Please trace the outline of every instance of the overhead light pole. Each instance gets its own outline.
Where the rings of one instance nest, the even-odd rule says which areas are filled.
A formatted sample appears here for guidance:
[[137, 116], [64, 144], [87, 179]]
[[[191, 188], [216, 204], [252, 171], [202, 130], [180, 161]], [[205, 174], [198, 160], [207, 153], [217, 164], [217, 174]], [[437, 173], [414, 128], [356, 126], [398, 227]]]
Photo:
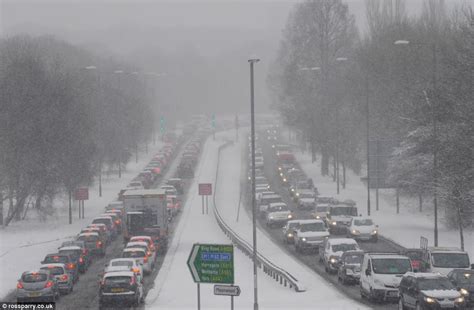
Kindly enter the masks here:
[[[121, 178], [121, 174], [122, 156], [122, 151], [121, 149], [122, 145], [120, 145], [119, 148], [119, 167], [118, 174], [119, 178]], [[123, 74], [123, 70], [115, 70], [113, 73], [118, 75], [118, 86], [119, 92], [121, 89], [121, 74]]]
[[250, 67], [250, 92], [251, 132], [251, 142], [252, 174], [252, 180], [251, 184], [252, 190], [252, 213], [253, 235], [253, 265], [254, 287], [254, 310], [258, 310], [258, 292], [257, 269], [257, 247], [256, 224], [256, 219], [257, 215], [256, 210], [256, 200], [255, 193], [256, 195], [255, 184], [255, 127], [254, 104], [254, 64], [260, 61], [259, 59], [253, 58], [248, 60]]
[[[399, 45], [406, 46], [410, 45], [427, 46], [431, 48], [432, 56], [432, 97], [431, 101], [432, 117], [433, 132], [432, 136], [433, 144], [433, 171], [432, 175], [433, 183], [433, 196], [434, 218], [434, 246], [438, 246], [438, 206], [437, 199], [438, 159], [438, 119], [437, 88], [437, 66], [438, 68], [437, 52], [436, 41], [431, 44], [415, 43], [414, 44], [407, 40], [398, 40], [394, 42], [395, 45]], [[425, 96], [429, 104], [429, 100], [425, 91]]]
[[[102, 151], [100, 151], [99, 158], [99, 197], [102, 197], [102, 155], [103, 157]], [[97, 75], [97, 92], [101, 91], [100, 90], [100, 72], [98, 71], [96, 66], [91, 65], [84, 68], [86, 70], [95, 71]], [[98, 125], [99, 130], [102, 125], [101, 122], [103, 120], [99, 120]], [[102, 137], [101, 133], [102, 131], [99, 132], [99, 137]], [[100, 141], [101, 143], [104, 141]]]

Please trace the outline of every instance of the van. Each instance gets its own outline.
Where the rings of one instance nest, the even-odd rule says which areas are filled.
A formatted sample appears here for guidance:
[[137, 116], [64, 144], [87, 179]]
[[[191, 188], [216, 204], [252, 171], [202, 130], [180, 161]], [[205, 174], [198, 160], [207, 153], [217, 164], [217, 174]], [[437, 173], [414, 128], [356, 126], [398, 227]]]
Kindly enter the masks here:
[[366, 253], [363, 260], [360, 277], [360, 293], [362, 298], [367, 298], [372, 301], [398, 301], [399, 295], [399, 291], [398, 289], [403, 275], [407, 272], [411, 272], [412, 268], [410, 260], [408, 257], [402, 255], [390, 253]]
[[437, 272], [445, 276], [454, 269], [471, 269], [470, 261], [468, 253], [457, 248], [453, 247], [429, 247], [424, 250], [422, 257], [422, 269], [428, 272]]

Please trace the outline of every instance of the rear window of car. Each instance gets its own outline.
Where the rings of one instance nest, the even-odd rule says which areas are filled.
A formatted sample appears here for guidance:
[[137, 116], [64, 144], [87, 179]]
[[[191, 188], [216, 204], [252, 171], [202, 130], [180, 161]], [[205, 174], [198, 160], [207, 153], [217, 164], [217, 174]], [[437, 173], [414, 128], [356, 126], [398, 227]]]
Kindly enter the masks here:
[[126, 251], [125, 253], [124, 251], [122, 256], [125, 258], [137, 258], [144, 257], [145, 255], [145, 253], [141, 251]]
[[109, 277], [105, 278], [104, 284], [106, 285], [123, 284], [129, 284], [131, 280], [131, 277], [127, 276], [111, 276], [113, 277]]
[[111, 221], [111, 219], [94, 219], [92, 223], [95, 224], [100, 223], [108, 225], [110, 225]]
[[78, 241], [79, 240], [86, 242], [94, 242], [98, 241], [99, 237], [94, 235], [89, 235], [91, 236], [82, 236], [78, 237]]
[[28, 283], [43, 282], [47, 280], [47, 275], [43, 273], [29, 273], [31, 274], [26, 274], [22, 276], [22, 282]]
[[67, 256], [47, 256], [44, 261], [44, 263], [65, 263], [65, 264], [69, 262], [69, 260]]
[[69, 254], [74, 259], [78, 259], [80, 256], [82, 252], [81, 250], [60, 250], [59, 252], [62, 254]]
[[116, 261], [111, 263], [111, 266], [122, 266], [131, 267], [133, 266], [133, 262], [129, 261]]
[[55, 275], [59, 275], [64, 274], [64, 269], [60, 267], [43, 267], [40, 269], [45, 270], [49, 270], [51, 274]]

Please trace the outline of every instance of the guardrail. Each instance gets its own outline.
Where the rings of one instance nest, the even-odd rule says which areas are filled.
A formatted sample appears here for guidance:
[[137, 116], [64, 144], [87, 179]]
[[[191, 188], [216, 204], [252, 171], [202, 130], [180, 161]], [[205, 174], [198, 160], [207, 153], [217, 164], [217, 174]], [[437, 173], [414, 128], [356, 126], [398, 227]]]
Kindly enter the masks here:
[[[214, 214], [218, 224], [223, 231], [230, 239], [235, 246], [251, 259], [253, 259], [253, 246], [241, 237], [228, 225], [225, 222], [219, 213], [217, 205], [215, 201], [215, 195], [217, 191], [217, 182], [219, 170], [221, 150], [234, 143], [229, 141], [218, 148], [218, 159], [215, 180], [215, 186], [213, 196], [214, 209]], [[285, 287], [294, 288], [296, 292], [303, 292], [307, 290], [295, 277], [285, 270], [275, 264], [257, 251], [257, 264], [259, 268], [263, 269], [264, 272]]]

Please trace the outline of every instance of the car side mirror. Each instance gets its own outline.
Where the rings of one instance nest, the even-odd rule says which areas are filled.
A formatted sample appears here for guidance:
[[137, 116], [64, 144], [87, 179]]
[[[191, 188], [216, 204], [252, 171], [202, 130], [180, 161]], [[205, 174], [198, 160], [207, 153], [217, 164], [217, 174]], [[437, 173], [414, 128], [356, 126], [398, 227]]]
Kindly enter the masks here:
[[45, 264], [45, 261], [44, 260], [39, 263], [44, 264]]
[[370, 269], [366, 269], [365, 274], [367, 275], [365, 276], [370, 276], [371, 274], [371, 270]]
[[474, 264], [471, 264], [471, 269], [474, 269]]

